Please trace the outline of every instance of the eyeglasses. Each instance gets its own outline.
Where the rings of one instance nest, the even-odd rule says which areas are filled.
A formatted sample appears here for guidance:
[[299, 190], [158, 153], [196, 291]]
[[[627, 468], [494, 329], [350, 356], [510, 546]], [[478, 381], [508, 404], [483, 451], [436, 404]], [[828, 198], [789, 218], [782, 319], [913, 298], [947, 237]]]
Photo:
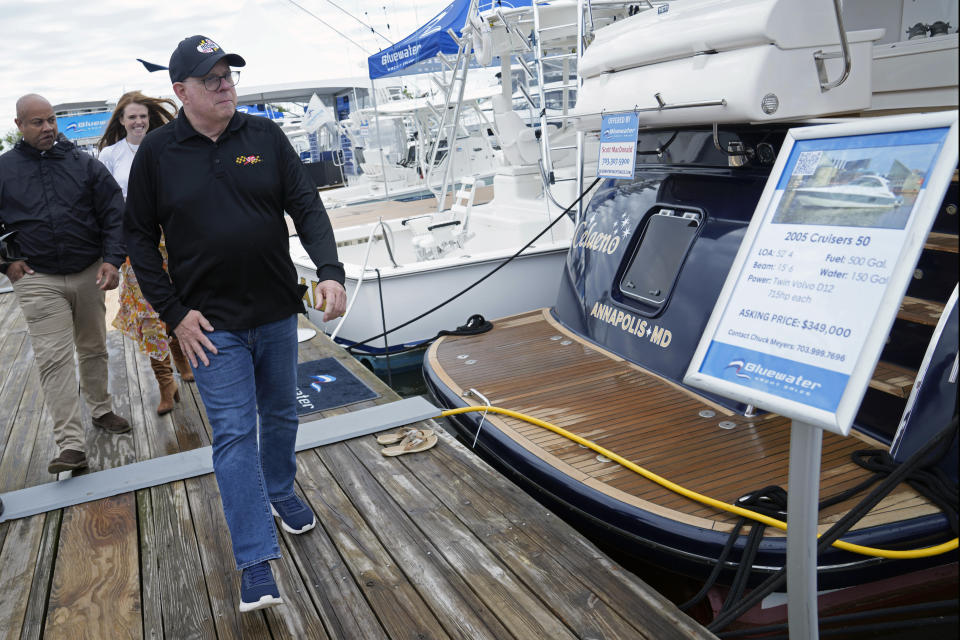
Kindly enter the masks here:
[[236, 70], [232, 70], [222, 75], [218, 75], [208, 76], [201, 79], [204, 86], [208, 91], [215, 91], [220, 90], [221, 82], [225, 82], [230, 87], [235, 86], [238, 82], [240, 72]]

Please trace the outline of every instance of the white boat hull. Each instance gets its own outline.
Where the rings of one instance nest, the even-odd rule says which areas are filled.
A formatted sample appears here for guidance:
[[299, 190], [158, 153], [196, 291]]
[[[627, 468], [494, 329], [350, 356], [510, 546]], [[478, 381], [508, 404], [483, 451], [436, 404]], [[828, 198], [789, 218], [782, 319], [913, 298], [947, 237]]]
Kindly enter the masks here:
[[810, 207], [845, 209], [874, 209], [878, 210], [894, 208], [899, 203], [894, 199], [877, 199], [877, 201], [856, 200], [846, 199], [813, 193], [802, 193], [798, 190], [796, 197], [798, 203]]
[[[381, 280], [378, 284], [376, 273], [368, 273], [360, 286], [360, 292], [346, 322], [337, 335], [338, 341], [351, 344], [368, 339], [383, 332], [384, 322], [389, 329], [408, 321], [465, 289], [505, 261], [509, 254], [497, 257], [445, 259], [426, 268], [416, 264], [406, 267], [381, 269]], [[554, 304], [569, 243], [556, 243], [529, 254], [521, 255], [488, 279], [451, 303], [420, 320], [386, 336], [391, 349], [401, 344], [410, 345], [431, 339], [441, 330], [451, 330], [465, 323], [472, 314], [481, 314], [488, 319], [497, 318]], [[307, 317], [329, 335], [338, 327], [339, 319], [323, 324], [322, 313], [313, 309], [311, 304]], [[348, 299], [353, 299], [359, 278], [359, 265], [347, 265], [348, 274], [345, 283]], [[298, 276], [309, 285], [317, 280], [313, 266], [296, 263]], [[368, 343], [363, 351], [381, 354], [385, 347], [384, 338], [379, 338]]]

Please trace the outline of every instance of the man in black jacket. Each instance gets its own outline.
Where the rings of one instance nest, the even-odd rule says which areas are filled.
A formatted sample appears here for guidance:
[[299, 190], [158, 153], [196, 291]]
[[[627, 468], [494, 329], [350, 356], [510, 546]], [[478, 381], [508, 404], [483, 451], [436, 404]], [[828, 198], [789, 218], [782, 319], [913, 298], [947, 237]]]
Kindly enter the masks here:
[[[304, 307], [290, 254], [284, 212], [292, 217], [302, 242], [318, 269], [317, 306], [325, 303], [325, 320], [342, 315], [346, 301], [343, 266], [339, 263], [331, 225], [316, 190], [284, 133], [272, 121], [236, 112], [238, 72], [229, 68], [246, 64], [241, 56], [227, 53], [207, 37], [184, 38], [171, 57], [169, 69], [174, 91], [184, 106], [175, 120], [147, 134], [135, 157], [130, 175], [124, 230], [132, 264], [144, 296], [175, 333], [191, 363], [213, 432], [213, 462], [238, 570], [242, 570], [240, 611], [249, 611], [282, 602], [268, 560], [281, 557], [272, 513], [286, 532], [301, 534], [315, 527], [316, 519], [308, 504], [295, 494], [297, 413], [296, 409], [297, 315]], [[167, 243], [169, 275], [163, 270], [158, 245], [162, 229]]]
[[37, 94], [28, 94], [17, 100], [15, 121], [23, 137], [12, 150], [0, 156], [0, 222], [7, 232], [18, 231], [17, 240], [25, 258], [0, 265], [12, 283], [30, 332], [46, 404], [52, 416], [59, 453], [47, 467], [52, 474], [87, 467], [79, 395], [68, 391], [77, 389], [73, 349], [78, 355], [81, 388], [95, 425], [115, 434], [130, 430], [128, 422], [112, 412], [112, 399], [108, 391], [108, 359], [106, 347], [105, 291], [118, 287], [118, 267], [125, 259], [122, 231], [123, 198], [120, 188], [104, 166], [66, 140], [58, 137], [56, 118], [49, 102]]

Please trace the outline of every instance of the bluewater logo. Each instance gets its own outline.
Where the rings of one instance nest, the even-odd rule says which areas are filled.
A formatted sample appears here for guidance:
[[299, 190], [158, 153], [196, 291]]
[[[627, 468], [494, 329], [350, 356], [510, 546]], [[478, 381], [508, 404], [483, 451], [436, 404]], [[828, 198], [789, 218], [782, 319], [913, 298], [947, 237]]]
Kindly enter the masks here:
[[336, 381], [336, 377], [331, 375], [313, 375], [312, 377], [313, 381], [310, 386], [318, 392], [322, 392], [322, 384], [327, 383], [331, 383]]
[[750, 379], [750, 376], [741, 372], [745, 364], [744, 360], [734, 360], [729, 363], [726, 368], [735, 368], [734, 373], [735, 376], [746, 379]]
[[780, 386], [802, 390], [813, 390], [823, 387], [823, 383], [799, 374], [789, 373], [768, 367], [756, 362], [740, 359], [731, 360], [725, 369], [734, 368], [733, 374], [737, 377], [750, 380], [754, 379], [767, 385]]

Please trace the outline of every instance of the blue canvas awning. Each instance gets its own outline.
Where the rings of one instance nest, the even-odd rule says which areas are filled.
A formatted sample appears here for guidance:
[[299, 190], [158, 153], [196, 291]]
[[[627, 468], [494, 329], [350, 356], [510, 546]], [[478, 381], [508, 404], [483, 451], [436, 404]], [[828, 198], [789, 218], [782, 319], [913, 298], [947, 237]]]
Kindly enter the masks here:
[[[459, 47], [447, 31], [451, 29], [460, 37], [471, 4], [470, 0], [455, 0], [416, 31], [390, 47], [368, 58], [369, 77], [373, 79], [395, 75], [409, 75], [438, 69], [437, 63], [431, 60], [439, 53], [456, 54]], [[479, 0], [478, 9], [481, 13], [497, 6], [505, 8], [527, 6], [531, 5], [531, 0]]]

